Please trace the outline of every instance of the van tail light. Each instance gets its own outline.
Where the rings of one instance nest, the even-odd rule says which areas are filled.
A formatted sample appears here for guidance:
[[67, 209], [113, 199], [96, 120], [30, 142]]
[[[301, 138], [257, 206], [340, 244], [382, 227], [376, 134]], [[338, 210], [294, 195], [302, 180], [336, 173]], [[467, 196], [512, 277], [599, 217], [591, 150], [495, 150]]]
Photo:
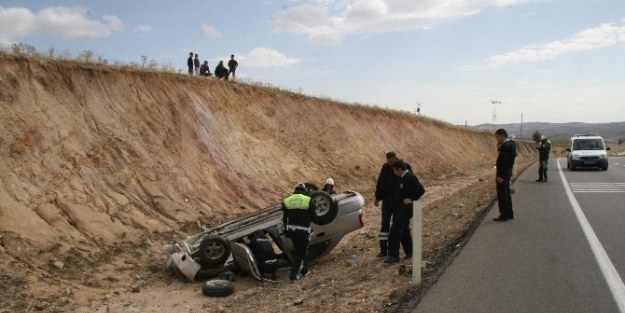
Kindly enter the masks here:
[[359, 220], [361, 227], [364, 227], [364, 214], [361, 209], [359, 216]]

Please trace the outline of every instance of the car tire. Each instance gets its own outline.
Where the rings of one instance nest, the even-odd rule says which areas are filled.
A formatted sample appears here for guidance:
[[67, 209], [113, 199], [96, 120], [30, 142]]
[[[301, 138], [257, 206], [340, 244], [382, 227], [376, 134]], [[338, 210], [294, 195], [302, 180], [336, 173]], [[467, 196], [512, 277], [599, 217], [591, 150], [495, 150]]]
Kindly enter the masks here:
[[205, 282], [202, 287], [202, 292], [205, 296], [214, 297], [226, 297], [234, 293], [235, 289], [234, 283], [229, 280], [218, 279], [214, 279]]
[[314, 214], [312, 219], [312, 223], [322, 226], [331, 223], [337, 217], [338, 213], [338, 203], [327, 193], [323, 191], [315, 191], [310, 194], [311, 201], [310, 202], [310, 208]]
[[607, 171], [608, 168], [607, 164], [606, 166], [601, 168], [603, 171]]
[[306, 182], [304, 184], [306, 188], [306, 194], [312, 194], [312, 192], [320, 190], [320, 188], [316, 185], [314, 183]]
[[201, 265], [209, 268], [221, 266], [227, 259], [230, 253], [228, 241], [220, 236], [216, 235], [210, 235], [202, 239], [198, 253], [201, 261]]

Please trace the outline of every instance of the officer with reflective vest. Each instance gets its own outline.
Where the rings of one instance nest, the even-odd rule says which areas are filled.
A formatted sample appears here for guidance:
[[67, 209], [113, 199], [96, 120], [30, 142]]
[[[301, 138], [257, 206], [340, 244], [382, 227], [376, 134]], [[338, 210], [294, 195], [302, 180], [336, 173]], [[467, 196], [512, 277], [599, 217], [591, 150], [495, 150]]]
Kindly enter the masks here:
[[309, 210], [310, 206], [311, 198], [305, 194], [306, 190], [304, 183], [297, 183], [293, 194], [286, 198], [282, 203], [284, 232], [285, 236], [293, 241], [294, 250], [291, 254], [292, 259], [290, 275], [290, 280], [295, 281], [309, 275], [309, 271], [305, 263], [305, 258], [310, 240], [311, 224], [313, 214], [312, 210]]
[[544, 134], [540, 138], [540, 145], [536, 148], [539, 153], [539, 178], [535, 181], [542, 182], [547, 182], [548, 180], [547, 172], [548, 168], [548, 163], [551, 143]]

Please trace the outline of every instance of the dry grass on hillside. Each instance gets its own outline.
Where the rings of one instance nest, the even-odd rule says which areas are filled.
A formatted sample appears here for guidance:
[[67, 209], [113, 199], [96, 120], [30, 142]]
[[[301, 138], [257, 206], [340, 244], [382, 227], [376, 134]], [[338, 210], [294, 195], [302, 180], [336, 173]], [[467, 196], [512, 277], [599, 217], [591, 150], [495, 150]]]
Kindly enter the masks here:
[[[120, 304], [126, 296], [152, 296], [174, 301], [167, 293], [167, 280], [183, 294], [191, 284], [163, 276], [164, 257], [160, 250], [164, 244], [194, 233], [197, 222], [215, 224], [274, 203], [288, 193], [296, 181], [320, 182], [331, 175], [339, 188], [361, 191], [370, 203], [376, 178], [386, 151], [395, 150], [411, 164], [428, 188], [430, 200], [464, 187], [453, 182], [468, 182], [491, 173], [494, 160], [494, 138], [490, 133], [457, 127], [438, 121], [403, 113], [356, 105], [348, 105], [269, 88], [172, 74], [96, 66], [75, 62], [0, 55], [0, 237], [0, 291], [3, 295], [0, 305], [4, 310], [76, 311], [80, 308], [93, 309], [103, 303]], [[355, 242], [366, 243], [359, 262], [366, 262], [376, 225], [376, 210], [369, 205], [365, 209], [372, 222], [368, 234], [356, 233], [346, 240], [342, 248], [320, 262], [315, 280], [325, 281], [337, 273], [326, 270]], [[450, 203], [451, 207], [464, 213], [449, 211], [441, 225], [462, 220], [458, 228], [431, 230], [432, 238], [454, 238], [474, 215], [473, 204]], [[385, 285], [380, 287], [372, 301], [382, 300], [393, 289]], [[362, 279], [369, 290], [376, 285], [363, 275], [349, 279]], [[299, 121], [300, 112], [314, 111], [304, 124]], [[340, 285], [338, 293], [352, 294], [352, 287]], [[448, 241], [436, 241], [431, 248], [434, 252]], [[246, 298], [245, 290], [228, 301]], [[170, 311], [189, 311], [181, 304]], [[532, 150], [530, 146], [521, 145], [521, 152]], [[250, 281], [248, 294], [257, 286]], [[189, 296], [199, 296], [193, 289]]]

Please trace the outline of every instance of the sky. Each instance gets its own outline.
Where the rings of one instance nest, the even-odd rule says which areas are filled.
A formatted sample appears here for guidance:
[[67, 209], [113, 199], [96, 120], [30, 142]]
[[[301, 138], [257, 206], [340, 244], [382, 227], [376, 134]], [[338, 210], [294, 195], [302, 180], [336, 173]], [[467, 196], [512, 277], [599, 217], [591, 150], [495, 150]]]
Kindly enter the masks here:
[[293, 0], [289, 1], [255, 0], [217, 1], [155, 0], [133, 1], [57, 0], [0, 1], [0, 44], [7, 48], [13, 43], [25, 43], [44, 53], [52, 48], [76, 55], [83, 51], [93, 51], [110, 62], [141, 63], [142, 55], [161, 64], [170, 64], [184, 70], [189, 52], [198, 53], [201, 61], [208, 60], [212, 73], [219, 60], [227, 61], [232, 53], [239, 64], [237, 79], [267, 84], [317, 97], [412, 112], [420, 106], [420, 114], [457, 125], [499, 124], [523, 122], [578, 122], [599, 123], [625, 121], [625, 0]]

